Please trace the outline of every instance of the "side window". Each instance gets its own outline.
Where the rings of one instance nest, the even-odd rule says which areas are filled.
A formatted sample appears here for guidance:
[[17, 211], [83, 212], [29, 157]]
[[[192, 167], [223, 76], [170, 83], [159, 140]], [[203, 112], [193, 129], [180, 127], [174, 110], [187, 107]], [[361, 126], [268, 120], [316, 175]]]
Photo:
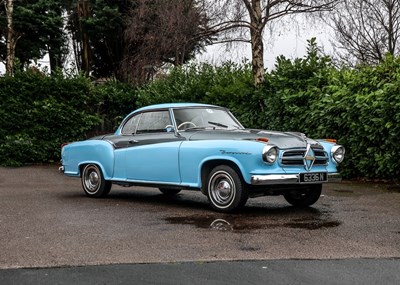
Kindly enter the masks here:
[[122, 132], [122, 134], [133, 134], [136, 132], [138, 123], [142, 114], [139, 114], [139, 115], [131, 117], [126, 123], [123, 127]]
[[139, 122], [139, 124], [136, 133], [146, 133], [165, 132], [167, 131], [166, 127], [172, 124], [170, 119], [169, 112], [167, 111], [158, 111], [154, 112], [151, 112], [143, 113]]

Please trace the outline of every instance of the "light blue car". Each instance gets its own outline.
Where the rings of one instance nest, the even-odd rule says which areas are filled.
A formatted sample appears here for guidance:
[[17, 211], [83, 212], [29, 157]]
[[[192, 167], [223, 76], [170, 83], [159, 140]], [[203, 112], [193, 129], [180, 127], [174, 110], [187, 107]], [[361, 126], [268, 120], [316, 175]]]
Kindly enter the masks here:
[[295, 206], [303, 207], [312, 205], [319, 199], [323, 183], [342, 180], [336, 166], [344, 160], [345, 149], [331, 140], [313, 140], [300, 133], [245, 129], [240, 123], [226, 108], [211, 105], [184, 103], [154, 105], [142, 108], [130, 113], [123, 121], [115, 133], [68, 144], [62, 147], [62, 165], [59, 169], [67, 176], [80, 177], [84, 191], [88, 197], [104, 197], [110, 192], [112, 184], [127, 186], [139, 185], [159, 188], [161, 192], [167, 195], [174, 195], [183, 190], [199, 190], [207, 196], [213, 209], [222, 212], [229, 212], [237, 210], [244, 206], [248, 198], [266, 195], [283, 195], [287, 202]]

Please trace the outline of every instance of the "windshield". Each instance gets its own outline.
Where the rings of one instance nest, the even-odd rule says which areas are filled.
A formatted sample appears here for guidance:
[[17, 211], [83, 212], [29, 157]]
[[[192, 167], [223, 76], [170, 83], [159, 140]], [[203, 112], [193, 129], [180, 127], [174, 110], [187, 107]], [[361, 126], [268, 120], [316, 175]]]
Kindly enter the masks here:
[[239, 122], [235, 119], [231, 113], [224, 109], [214, 108], [189, 108], [185, 109], [174, 109], [174, 115], [175, 119], [178, 130], [182, 130], [198, 128], [210, 128], [237, 129], [241, 129], [243, 128]]

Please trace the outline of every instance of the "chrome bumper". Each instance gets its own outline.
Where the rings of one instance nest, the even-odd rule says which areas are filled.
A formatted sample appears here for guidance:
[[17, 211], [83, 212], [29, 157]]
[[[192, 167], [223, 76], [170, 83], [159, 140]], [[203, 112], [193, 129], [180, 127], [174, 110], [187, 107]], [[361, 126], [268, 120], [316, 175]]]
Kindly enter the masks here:
[[58, 169], [59, 173], [62, 174], [63, 174], [65, 169], [64, 166], [60, 166]]
[[[305, 183], [300, 183], [299, 180], [299, 174], [273, 174], [269, 175], [255, 175], [251, 177], [251, 184], [254, 185], [270, 185], [291, 184], [307, 184]], [[323, 183], [336, 183], [341, 181], [342, 179], [340, 174], [338, 173], [331, 173], [329, 174], [328, 175], [328, 181], [324, 182], [320, 182]]]

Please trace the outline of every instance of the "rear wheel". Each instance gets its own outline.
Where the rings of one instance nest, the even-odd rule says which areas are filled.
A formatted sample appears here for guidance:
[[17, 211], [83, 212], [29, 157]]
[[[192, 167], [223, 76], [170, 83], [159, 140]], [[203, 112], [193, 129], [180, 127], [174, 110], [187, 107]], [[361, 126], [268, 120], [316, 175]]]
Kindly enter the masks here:
[[84, 167], [81, 178], [82, 182], [83, 189], [86, 195], [90, 197], [94, 197], [96, 198], [103, 197], [107, 196], [111, 189], [112, 183], [105, 180], [101, 170], [97, 165], [93, 164], [89, 164]]
[[214, 168], [210, 173], [208, 177], [207, 184], [207, 192], [210, 203], [214, 210], [221, 212], [231, 212], [242, 208], [245, 204], [248, 198], [248, 193], [244, 183], [239, 175], [232, 167], [225, 165], [221, 165]]
[[171, 196], [178, 194], [180, 191], [181, 193], [181, 189], [175, 189], [163, 188], [159, 188], [160, 192], [161, 192], [166, 195]]
[[318, 184], [316, 185], [311, 185], [307, 188], [303, 190], [292, 190], [287, 193], [284, 194], [284, 198], [285, 198], [287, 202], [294, 206], [299, 207], [306, 207], [311, 205], [318, 201], [319, 198], [321, 194], [322, 188], [322, 184]]

